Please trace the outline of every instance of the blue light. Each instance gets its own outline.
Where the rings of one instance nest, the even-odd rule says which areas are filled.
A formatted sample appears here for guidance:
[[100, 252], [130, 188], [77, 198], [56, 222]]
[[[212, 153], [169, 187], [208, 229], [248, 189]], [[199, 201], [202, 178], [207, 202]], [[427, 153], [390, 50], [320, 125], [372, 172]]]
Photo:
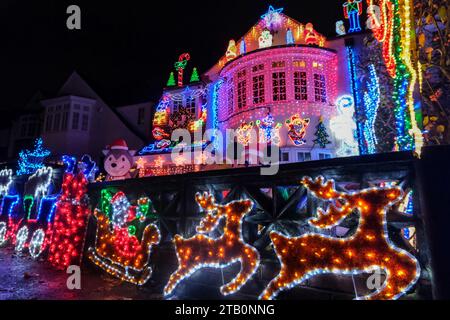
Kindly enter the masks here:
[[375, 122], [380, 102], [380, 90], [378, 78], [377, 74], [375, 70], [375, 67], [372, 63], [369, 67], [369, 80], [367, 84], [368, 90], [364, 92], [364, 103], [366, 120], [363, 126], [363, 130], [365, 141], [367, 145], [367, 153], [372, 154], [376, 153], [376, 148], [377, 140], [375, 132]]

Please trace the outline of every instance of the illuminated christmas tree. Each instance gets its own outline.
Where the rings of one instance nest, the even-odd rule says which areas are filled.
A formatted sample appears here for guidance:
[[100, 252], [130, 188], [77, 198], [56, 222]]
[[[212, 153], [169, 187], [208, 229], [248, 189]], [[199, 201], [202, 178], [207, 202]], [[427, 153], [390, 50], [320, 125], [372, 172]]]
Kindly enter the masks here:
[[175, 78], [174, 79], [174, 74], [175, 73], [171, 72], [167, 83], [167, 87], [174, 86], [176, 85]]
[[318, 144], [321, 148], [325, 148], [327, 144], [332, 143], [328, 139], [329, 136], [326, 130], [326, 128], [323, 122], [323, 120], [322, 115], [319, 119], [319, 121], [316, 127], [316, 131], [315, 136], [317, 137], [314, 141], [313, 139], [314, 144]]
[[197, 68], [194, 67], [192, 73], [190, 80], [191, 84], [192, 82], [196, 82], [200, 81], [200, 79], [198, 73]]
[[45, 158], [50, 155], [50, 151], [43, 147], [43, 142], [42, 138], [37, 138], [34, 145], [34, 150], [28, 150], [28, 149], [20, 151], [19, 156], [17, 175], [31, 174], [35, 172], [44, 166], [43, 161], [44, 163]]

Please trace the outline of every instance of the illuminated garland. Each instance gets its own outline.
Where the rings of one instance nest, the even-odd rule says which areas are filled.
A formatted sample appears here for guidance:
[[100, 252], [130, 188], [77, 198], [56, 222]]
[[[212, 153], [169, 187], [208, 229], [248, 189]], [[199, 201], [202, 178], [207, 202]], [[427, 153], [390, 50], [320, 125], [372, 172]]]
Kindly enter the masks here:
[[18, 169], [16, 173], [18, 175], [32, 174], [33, 173], [44, 166], [43, 162], [45, 158], [50, 155], [50, 151], [44, 148], [43, 147], [43, 142], [42, 138], [37, 138], [34, 145], [34, 150], [30, 151], [31, 150], [24, 150], [20, 151], [19, 156]]
[[328, 201], [335, 201], [329, 205], [326, 212], [319, 208], [317, 212], [317, 217], [310, 219], [309, 223], [316, 228], [327, 229], [337, 225], [356, 209], [360, 214], [359, 226], [354, 234], [347, 238], [335, 238], [316, 233], [310, 233], [297, 237], [288, 237], [273, 231], [270, 236], [281, 265], [281, 269], [279, 275], [271, 281], [259, 298], [266, 299], [272, 299], [281, 291], [291, 288], [318, 274], [328, 273], [339, 274], [357, 274], [381, 269], [385, 271], [387, 277], [382, 287], [375, 292], [363, 297], [357, 297], [357, 299], [396, 299], [405, 294], [417, 281], [420, 275], [420, 267], [416, 258], [408, 252], [393, 245], [389, 238], [387, 229], [386, 216], [387, 209], [402, 198], [402, 191], [399, 187], [379, 188], [372, 188], [350, 193], [336, 191], [332, 180], [325, 182], [323, 177], [319, 177], [314, 181], [308, 177], [304, 177], [302, 182], [312, 193], [314, 197]]
[[[252, 200], [239, 200], [231, 202], [225, 205], [220, 205], [216, 204], [214, 197], [205, 193], [203, 196], [199, 194], [196, 195], [196, 201], [207, 213], [196, 230], [200, 233], [188, 239], [185, 239], [179, 235], [174, 236], [174, 243], [177, 255], [179, 265], [177, 270], [170, 276], [169, 280], [164, 289], [164, 293], [166, 296], [171, 294], [179, 282], [193, 274], [196, 270], [207, 267], [220, 268], [224, 268], [239, 260], [241, 267], [239, 274], [229, 283], [221, 287], [221, 294], [228, 295], [234, 293], [240, 289], [251, 277], [259, 267], [260, 259], [258, 251], [253, 247], [245, 243], [242, 237], [242, 223], [244, 216], [252, 210], [253, 204]], [[208, 233], [215, 229], [223, 217], [227, 220], [224, 229], [224, 233], [218, 238], [212, 238], [204, 234]]]
[[396, 120], [396, 128], [397, 132], [396, 143], [397, 148], [401, 151], [406, 150], [415, 150], [419, 157], [423, 144], [423, 137], [421, 131], [418, 126], [415, 115], [413, 94], [417, 78], [417, 73], [412, 64], [411, 57], [411, 34], [412, 30], [411, 9], [411, 0], [380, 0], [380, 18], [381, 22], [379, 28], [374, 29], [374, 35], [378, 41], [383, 42], [383, 57], [390, 76], [394, 78], [394, 87], [393, 98], [395, 106], [394, 112]]
[[364, 137], [367, 144], [367, 150], [370, 155], [376, 153], [376, 149], [377, 139], [375, 131], [375, 122], [380, 102], [380, 90], [378, 77], [376, 73], [375, 68], [372, 63], [369, 67], [369, 80], [367, 84], [368, 90], [364, 92], [364, 97], [363, 95], [365, 110], [366, 120], [363, 126]]
[[[149, 198], [142, 198], [138, 200], [138, 206], [131, 206], [124, 193], [120, 191], [111, 197], [108, 191], [102, 190], [102, 195], [100, 207], [104, 212], [97, 209], [94, 212], [97, 222], [96, 246], [88, 249], [88, 256], [90, 260], [110, 274], [123, 280], [139, 285], [143, 285], [151, 276], [152, 270], [149, 264], [149, 260], [152, 246], [159, 243], [160, 239], [160, 232], [156, 225], [152, 224], [148, 224], [142, 233], [142, 239], [139, 241], [136, 235], [137, 229], [134, 224], [127, 224], [136, 219], [139, 223], [143, 223], [149, 216], [151, 206], [151, 202]], [[119, 215], [123, 218], [115, 221], [109, 219], [109, 215], [105, 212], [111, 212], [113, 219]], [[111, 208], [106, 203], [107, 199], [110, 199]], [[152, 218], [156, 218], [153, 214]]]

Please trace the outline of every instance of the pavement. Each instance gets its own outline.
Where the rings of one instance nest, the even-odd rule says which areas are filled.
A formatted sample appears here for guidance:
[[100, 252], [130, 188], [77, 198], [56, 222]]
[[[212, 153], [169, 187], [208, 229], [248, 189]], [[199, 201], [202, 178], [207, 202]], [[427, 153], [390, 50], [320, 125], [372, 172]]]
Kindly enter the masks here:
[[35, 260], [28, 255], [17, 255], [12, 248], [0, 248], [0, 300], [107, 300], [158, 300], [162, 298], [160, 285], [153, 285], [151, 280], [147, 283], [145, 287], [139, 287], [116, 279], [101, 271], [87, 265], [81, 266], [81, 289], [68, 290], [66, 283], [69, 275], [63, 271], [56, 270], [46, 261]]

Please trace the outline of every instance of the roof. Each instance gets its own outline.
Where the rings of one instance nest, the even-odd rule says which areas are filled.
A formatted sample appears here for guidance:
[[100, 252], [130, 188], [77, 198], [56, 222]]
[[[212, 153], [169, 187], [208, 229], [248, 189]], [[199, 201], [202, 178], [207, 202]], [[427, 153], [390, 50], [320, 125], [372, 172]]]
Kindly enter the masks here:
[[[258, 21], [249, 31], [236, 41], [232, 39], [235, 43], [235, 48], [238, 58], [242, 53], [243, 43], [245, 43], [245, 48], [244, 53], [248, 53], [260, 49], [259, 38], [264, 30], [268, 30], [272, 36], [272, 46], [287, 45], [288, 31], [292, 37], [290, 44], [304, 45], [311, 44], [311, 39], [308, 39], [307, 35], [314, 34], [317, 40], [315, 44], [321, 47], [325, 45], [326, 37], [316, 31], [312, 23], [303, 24], [292, 18], [282, 13], [282, 9], [274, 9], [271, 5], [266, 14], [262, 15]], [[205, 75], [211, 80], [215, 79], [225, 64], [233, 59], [227, 58], [226, 52], [219, 60]]]

